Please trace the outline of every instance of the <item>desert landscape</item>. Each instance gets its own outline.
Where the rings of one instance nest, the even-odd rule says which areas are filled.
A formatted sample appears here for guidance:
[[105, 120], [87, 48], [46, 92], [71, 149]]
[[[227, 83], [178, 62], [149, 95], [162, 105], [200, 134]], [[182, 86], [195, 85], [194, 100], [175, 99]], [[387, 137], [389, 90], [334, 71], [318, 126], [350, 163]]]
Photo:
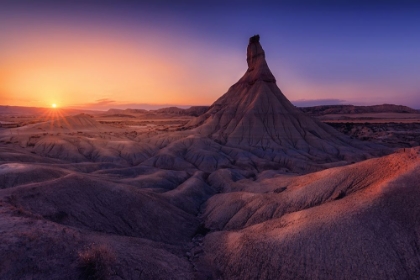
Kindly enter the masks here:
[[14, 106], [0, 106], [0, 279], [415, 279], [420, 278], [420, 182], [420, 111], [405, 106], [388, 104], [372, 106], [330, 105], [298, 108], [294, 106], [282, 92], [268, 66], [259, 36], [250, 37], [246, 51], [247, 69], [244, 75], [210, 106], [195, 106], [188, 108], [86, 110], [58, 108], [33, 108]]

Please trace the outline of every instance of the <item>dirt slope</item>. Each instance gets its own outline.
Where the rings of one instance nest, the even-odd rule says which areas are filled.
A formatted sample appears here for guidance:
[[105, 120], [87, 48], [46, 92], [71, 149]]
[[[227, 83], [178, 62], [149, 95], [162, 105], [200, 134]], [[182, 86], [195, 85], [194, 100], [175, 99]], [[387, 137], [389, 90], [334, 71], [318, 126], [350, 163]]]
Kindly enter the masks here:
[[[199, 261], [213, 268], [214, 277], [222, 279], [362, 279], [414, 279], [420, 276], [420, 262], [419, 253], [420, 233], [419, 214], [420, 185], [417, 178], [420, 173], [420, 149], [415, 149], [380, 159], [375, 159], [349, 166], [321, 172], [302, 177], [290, 178], [285, 182], [279, 178], [265, 182], [265, 190], [278, 188], [280, 186], [287, 188], [276, 195], [276, 191], [264, 194], [236, 192], [212, 197], [207, 203], [205, 215], [206, 224], [211, 228], [222, 230], [207, 235], [204, 241], [204, 254]], [[252, 186], [258, 191], [258, 183]]]

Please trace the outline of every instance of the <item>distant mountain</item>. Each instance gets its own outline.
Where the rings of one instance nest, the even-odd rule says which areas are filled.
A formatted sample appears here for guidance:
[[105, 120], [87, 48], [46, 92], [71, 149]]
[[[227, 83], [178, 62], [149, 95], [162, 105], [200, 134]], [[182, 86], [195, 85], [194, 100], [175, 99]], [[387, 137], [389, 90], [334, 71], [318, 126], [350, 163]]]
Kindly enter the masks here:
[[306, 113], [315, 116], [331, 114], [349, 114], [372, 113], [419, 113], [420, 111], [411, 108], [406, 106], [401, 105], [387, 104], [380, 105], [366, 106], [342, 105], [325, 105], [309, 107], [300, 107], [301, 110]]

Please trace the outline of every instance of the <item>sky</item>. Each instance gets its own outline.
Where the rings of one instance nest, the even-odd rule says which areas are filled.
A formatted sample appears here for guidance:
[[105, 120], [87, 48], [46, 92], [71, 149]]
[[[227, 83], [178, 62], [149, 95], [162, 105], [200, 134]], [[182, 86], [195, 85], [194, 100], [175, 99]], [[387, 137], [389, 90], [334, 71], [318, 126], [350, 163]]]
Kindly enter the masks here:
[[47, 107], [51, 106], [106, 110], [110, 108], [154, 108], [172, 106], [210, 105], [228, 90], [246, 71], [246, 47], [250, 36], [260, 34], [267, 62], [277, 80], [277, 84], [288, 99], [298, 106], [338, 104], [369, 105], [389, 103], [404, 105], [420, 109], [420, 5], [408, 0], [394, 1], [325, 0], [317, 1], [259, 1], [238, 0], [228, 1], [169, 1], [165, 0], [145, 1], [47, 1], [0, 0], [2, 7], [0, 11], [0, 105]]

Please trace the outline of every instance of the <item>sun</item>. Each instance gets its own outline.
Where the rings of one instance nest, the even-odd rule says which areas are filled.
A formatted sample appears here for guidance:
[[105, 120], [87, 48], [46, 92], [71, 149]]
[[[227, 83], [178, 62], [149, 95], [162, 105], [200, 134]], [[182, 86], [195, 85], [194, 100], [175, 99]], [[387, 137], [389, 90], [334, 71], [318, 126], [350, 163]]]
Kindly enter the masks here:
[[53, 108], [56, 108], [57, 106], [58, 105], [54, 103], [50, 106]]

